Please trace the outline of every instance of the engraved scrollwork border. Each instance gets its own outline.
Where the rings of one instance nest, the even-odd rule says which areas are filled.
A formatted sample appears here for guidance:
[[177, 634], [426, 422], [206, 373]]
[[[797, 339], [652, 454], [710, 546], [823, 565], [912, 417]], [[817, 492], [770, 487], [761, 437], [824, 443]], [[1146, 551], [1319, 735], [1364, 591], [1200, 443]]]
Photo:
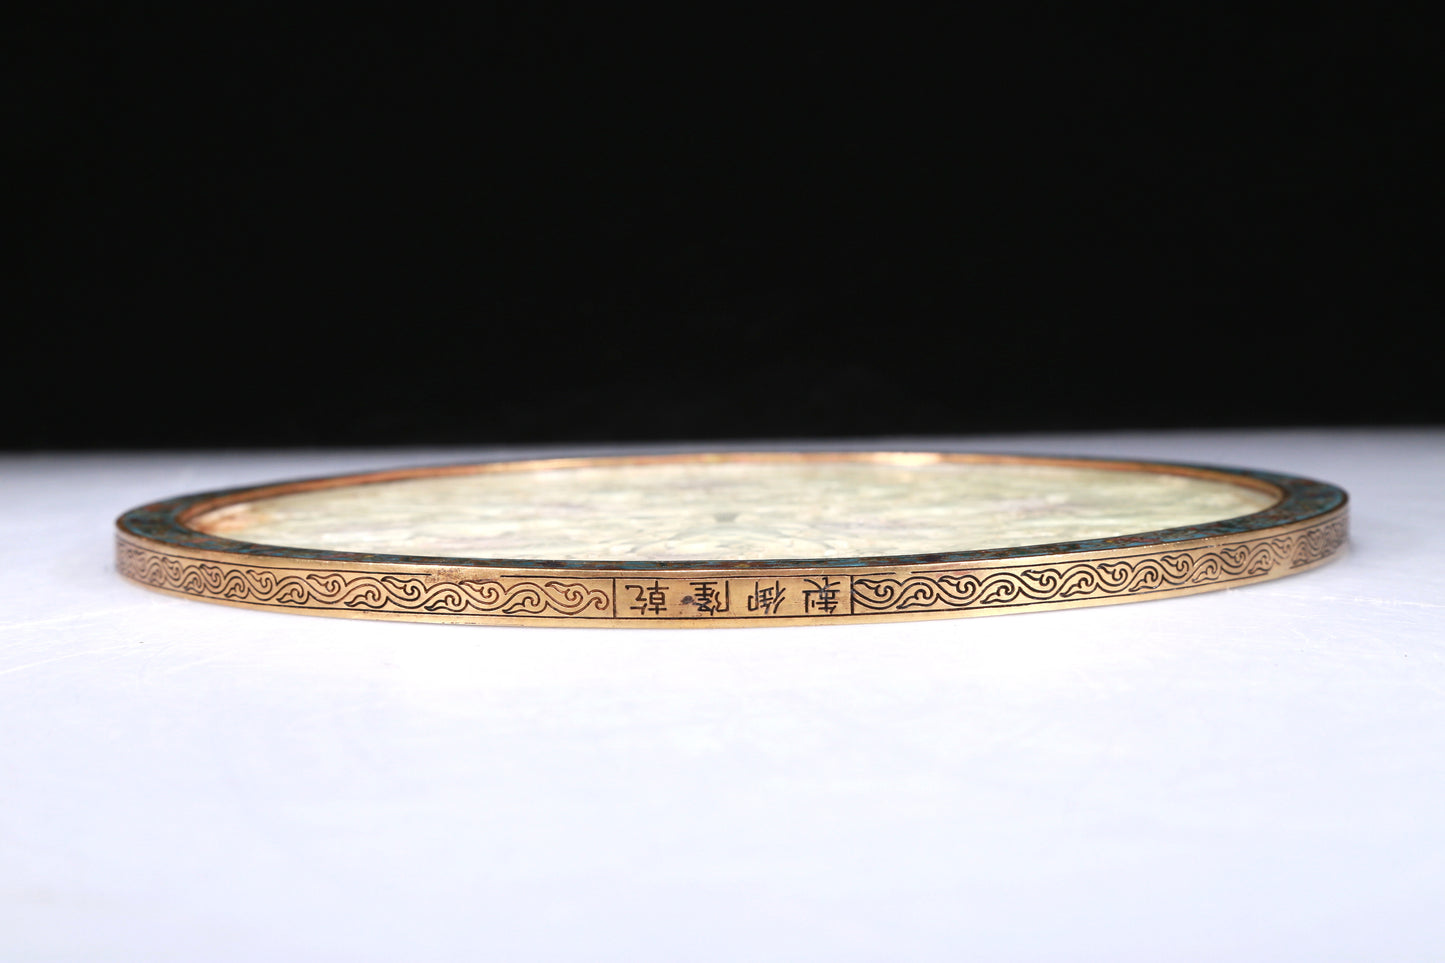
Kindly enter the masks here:
[[[117, 567], [122, 575], [148, 586], [195, 597], [248, 605], [395, 614], [524, 616], [542, 618], [593, 618], [610, 616], [614, 608], [609, 580], [576, 580], [512, 578], [474, 578], [443, 580], [407, 573], [359, 573], [321, 570], [277, 569], [180, 558], [120, 540], [117, 545]], [[607, 586], [589, 583], [607, 581]]]
[[851, 585], [855, 611], [883, 614], [916, 611], [959, 610], [1144, 596], [1174, 590], [1182, 591], [1269, 577], [1323, 561], [1342, 548], [1348, 531], [1345, 518], [1335, 518], [1323, 524], [1288, 535], [1176, 552], [1164, 552], [1127, 558], [1069, 562], [1013, 568], [986, 568], [973, 571], [912, 573], [901, 577], [889, 575], [855, 576]]

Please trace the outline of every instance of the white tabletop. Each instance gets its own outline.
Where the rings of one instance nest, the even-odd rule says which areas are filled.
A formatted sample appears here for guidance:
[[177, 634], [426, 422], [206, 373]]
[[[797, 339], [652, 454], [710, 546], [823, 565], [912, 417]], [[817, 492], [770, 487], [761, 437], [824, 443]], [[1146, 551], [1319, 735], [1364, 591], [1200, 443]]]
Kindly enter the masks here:
[[1352, 547], [1342, 560], [1283, 580], [1184, 598], [1066, 611], [896, 624], [686, 631], [500, 628], [355, 621], [249, 611], [152, 594], [113, 572], [111, 523], [122, 510], [167, 495], [334, 472], [499, 456], [496, 450], [7, 455], [0, 459], [0, 525], [0, 960], [371, 960], [882, 961], [905, 960], [1440, 960], [1445, 954], [1445, 429], [1248, 431], [897, 441], [898, 445], [1176, 460], [1276, 470], [1338, 483], [1352, 495]]

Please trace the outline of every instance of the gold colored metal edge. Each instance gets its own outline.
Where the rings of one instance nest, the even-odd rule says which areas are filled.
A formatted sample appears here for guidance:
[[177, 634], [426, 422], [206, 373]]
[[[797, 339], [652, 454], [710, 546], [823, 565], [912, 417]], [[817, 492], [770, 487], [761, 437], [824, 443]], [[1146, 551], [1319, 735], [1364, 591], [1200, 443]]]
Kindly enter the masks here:
[[[152, 590], [241, 607], [336, 617], [475, 624], [613, 627], [713, 627], [919, 620], [1067, 608], [1176, 597], [1279, 578], [1321, 565], [1339, 554], [1347, 536], [1347, 514], [1342, 508], [1314, 524], [1303, 524], [1241, 540], [1206, 539], [1143, 552], [1034, 557], [1023, 562], [849, 573], [810, 570], [689, 572], [682, 576], [668, 573], [480, 570], [374, 566], [364, 563], [257, 565], [162, 550], [125, 535], [118, 536], [117, 553], [120, 573]], [[720, 602], [701, 615], [697, 592], [708, 584]], [[793, 611], [782, 611], [791, 596]]]
[[[253, 609], [338, 617], [470, 624], [611, 627], [704, 627], [825, 624], [949, 618], [1100, 605], [1181, 596], [1279, 578], [1319, 566], [1340, 554], [1349, 535], [1346, 503], [1302, 521], [1247, 532], [1097, 551], [908, 565], [826, 564], [826, 560], [767, 570], [727, 562], [704, 568], [558, 568], [436, 563], [414, 564], [242, 554], [167, 544], [122, 530], [117, 533], [117, 569], [126, 578], [163, 593]], [[379, 472], [254, 487], [193, 504], [180, 517], [184, 521], [228, 504], [302, 490], [407, 478], [486, 471], [691, 461], [837, 459], [904, 462], [951, 461], [1064, 465], [1162, 472], [1210, 478], [1282, 494], [1280, 486], [1221, 469], [1137, 461], [937, 453], [845, 452], [767, 452], [548, 459]]]

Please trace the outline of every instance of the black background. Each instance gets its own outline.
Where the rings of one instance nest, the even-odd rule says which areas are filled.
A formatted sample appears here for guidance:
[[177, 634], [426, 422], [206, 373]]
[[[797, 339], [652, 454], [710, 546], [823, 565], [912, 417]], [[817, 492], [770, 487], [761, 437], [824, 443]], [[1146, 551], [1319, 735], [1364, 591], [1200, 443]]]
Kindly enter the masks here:
[[1319, 11], [1278, 23], [1126, 6], [1064, 17], [1019, 4], [998, 15], [755, 17], [686, 5], [670, 19], [544, 5], [361, 19], [240, 3], [145, 22], [129, 12], [36, 21], [20, 29], [10, 197], [20, 307], [8, 328], [5, 444], [15, 448], [698, 440], [1125, 428], [1436, 423], [1445, 419], [1437, 378], [1441, 259], [1437, 162], [1425, 146], [1438, 117], [1434, 33], [1398, 14]]

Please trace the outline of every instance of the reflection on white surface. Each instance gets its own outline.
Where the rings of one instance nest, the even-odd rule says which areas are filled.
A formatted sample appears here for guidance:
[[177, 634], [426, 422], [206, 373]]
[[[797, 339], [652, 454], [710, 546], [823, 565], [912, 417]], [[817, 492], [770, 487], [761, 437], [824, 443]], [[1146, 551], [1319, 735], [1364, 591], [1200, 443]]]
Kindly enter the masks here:
[[287, 494], [219, 509], [191, 521], [192, 527], [249, 542], [338, 551], [465, 557], [635, 560], [822, 558], [959, 551], [1112, 536], [1222, 520], [1263, 510], [1275, 497], [1243, 486], [1186, 476], [1063, 466], [965, 463], [897, 464], [841, 461], [759, 462], [609, 465], [547, 470], [522, 470], [412, 479]]

